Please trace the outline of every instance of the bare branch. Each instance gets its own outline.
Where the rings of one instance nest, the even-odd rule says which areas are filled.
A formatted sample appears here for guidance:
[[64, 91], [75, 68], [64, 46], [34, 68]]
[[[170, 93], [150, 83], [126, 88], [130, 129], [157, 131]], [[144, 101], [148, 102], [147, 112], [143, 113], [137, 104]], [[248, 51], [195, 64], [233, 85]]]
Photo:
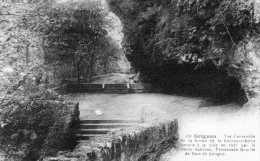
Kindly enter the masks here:
[[234, 41], [229, 31], [227, 26], [226, 26], [224, 22], [221, 21], [222, 23], [225, 27], [227, 31], [232, 42], [236, 47], [238, 47], [236, 43]]

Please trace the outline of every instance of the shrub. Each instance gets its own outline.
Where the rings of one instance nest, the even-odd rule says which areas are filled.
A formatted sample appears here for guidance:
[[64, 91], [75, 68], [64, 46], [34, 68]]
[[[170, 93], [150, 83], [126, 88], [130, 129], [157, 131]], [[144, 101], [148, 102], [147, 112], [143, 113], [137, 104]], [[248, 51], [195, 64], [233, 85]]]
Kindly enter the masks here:
[[[34, 161], [39, 159], [42, 155], [50, 155], [56, 152], [61, 149], [68, 148], [63, 140], [66, 136], [66, 130], [69, 128], [71, 115], [72, 115], [71, 108], [61, 101], [54, 101], [59, 99], [58, 95], [52, 92], [47, 90], [47, 91], [38, 92], [37, 94], [24, 97], [20, 95], [18, 95], [3, 102], [1, 108], [1, 125], [0, 142], [2, 149], [11, 159], [18, 160]], [[52, 99], [52, 101], [43, 101], [46, 99]], [[47, 148], [51, 147], [52, 149]], [[48, 151], [45, 149], [49, 149]]]

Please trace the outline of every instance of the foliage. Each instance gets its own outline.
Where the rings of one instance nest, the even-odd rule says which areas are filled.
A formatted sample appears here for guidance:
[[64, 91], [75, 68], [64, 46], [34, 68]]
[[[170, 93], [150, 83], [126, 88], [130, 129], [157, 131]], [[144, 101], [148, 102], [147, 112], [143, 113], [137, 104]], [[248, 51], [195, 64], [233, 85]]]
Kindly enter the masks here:
[[[235, 94], [239, 94], [244, 93], [238, 82], [231, 78], [228, 72], [229, 69], [237, 66], [243, 66], [244, 60], [238, 62], [234, 61], [234, 55], [238, 45], [244, 38], [249, 37], [258, 33], [259, 25], [254, 14], [254, 1], [250, 0], [147, 0], [128, 0], [124, 1], [118, 0], [108, 0], [111, 8], [120, 18], [124, 25], [124, 35], [125, 33], [124, 46], [129, 60], [135, 69], [141, 72], [143, 80], [160, 85], [173, 92], [184, 94], [194, 94], [207, 96], [211, 96], [231, 101], [235, 98], [241, 98]], [[232, 76], [239, 77], [238, 73]]]
[[[105, 28], [109, 25], [107, 21], [104, 17], [106, 13], [104, 11], [97, 2], [90, 3], [82, 1], [58, 3], [57, 1], [53, 0], [1, 0], [0, 13], [0, 26], [1, 30], [0, 35], [0, 95], [16, 83], [33, 68], [45, 65], [44, 69], [52, 81], [50, 84], [55, 85], [61, 81], [62, 77], [68, 77], [68, 75], [74, 75], [79, 71], [80, 76], [85, 77], [89, 77], [97, 70], [92, 68], [97, 66], [101, 66], [99, 70], [107, 71], [108, 65], [107, 61], [118, 59], [117, 54], [118, 47], [108, 39]], [[14, 74], [9, 76], [2, 71], [5, 67], [14, 69]], [[79, 31], [85, 33], [80, 35]]]
[[[60, 96], [48, 89], [48, 75], [52, 69], [50, 64], [43, 65], [45, 52], [42, 43], [43, 31], [33, 28], [32, 24], [38, 26], [42, 24], [36, 19], [43, 16], [48, 11], [46, 7], [54, 3], [49, 0], [36, 0], [26, 2], [18, 0], [14, 1], [2, 0], [0, 7], [0, 29], [1, 27], [0, 37], [0, 97], [2, 93], [4, 97], [0, 99], [0, 148], [9, 156], [8, 160], [36, 160], [43, 155], [49, 155], [67, 147], [65, 144], [63, 135], [67, 127], [68, 119], [71, 114], [70, 108], [63, 102], [41, 104], [41, 100], [62, 100]], [[61, 138], [55, 138], [61, 144], [52, 145], [50, 137], [57, 135]], [[3, 70], [6, 67], [13, 70], [12, 75], [5, 75]], [[49, 146], [53, 147], [47, 151]], [[34, 14], [41, 12], [41, 15]], [[29, 20], [30, 16], [35, 17]], [[55, 128], [58, 124], [59, 128]]]
[[116, 48], [115, 44], [111, 43], [109, 37], [108, 39], [106, 29], [110, 24], [105, 18], [105, 12], [100, 3], [95, 1], [91, 3], [91, 2], [78, 1], [76, 2], [54, 3], [45, 3], [37, 8], [34, 14], [30, 15], [26, 18], [29, 26], [34, 30], [41, 32], [44, 36], [42, 40], [42, 45], [44, 49], [45, 63], [50, 64], [56, 64], [59, 66], [66, 64], [72, 67], [72, 71], [63, 73], [65, 74], [78, 73], [78, 77], [91, 77], [93, 73], [93, 69], [97, 62], [104, 64], [110, 57], [114, 57]]
[[[0, 141], [1, 149], [11, 158], [15, 160], [24, 160], [28, 161], [32, 160], [36, 160], [43, 156], [50, 155], [57, 152], [58, 150], [62, 150], [70, 148], [66, 143], [68, 143], [64, 138], [68, 128], [68, 121], [71, 117], [72, 112], [70, 107], [63, 103], [61, 97], [50, 90], [43, 90], [29, 96], [21, 96], [20, 94], [14, 95], [8, 99], [2, 102], [1, 107], [0, 124], [1, 122], [0, 135]], [[56, 101], [49, 101], [54, 100]]]
[[123, 1], [115, 0], [109, 0], [112, 9], [120, 16], [126, 27], [125, 31], [126, 37], [125, 42], [130, 54], [129, 58], [135, 64], [137, 68], [141, 68], [140, 63], [146, 62], [158, 66], [171, 62], [176, 63], [197, 63], [201, 64], [208, 60], [214, 62], [216, 66], [221, 67], [228, 65], [233, 56], [234, 50], [239, 42], [245, 37], [258, 32], [254, 17], [253, 4], [251, 0], [237, 0], [233, 1], [225, 0], [185, 0], [181, 1], [175, 0], [146, 0], [142, 1], [132, 0]]

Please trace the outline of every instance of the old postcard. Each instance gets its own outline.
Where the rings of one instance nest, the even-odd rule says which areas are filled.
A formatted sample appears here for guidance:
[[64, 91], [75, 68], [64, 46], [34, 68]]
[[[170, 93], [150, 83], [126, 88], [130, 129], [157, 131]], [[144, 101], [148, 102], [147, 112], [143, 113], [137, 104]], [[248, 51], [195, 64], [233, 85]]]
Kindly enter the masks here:
[[260, 161], [260, 0], [0, 0], [0, 161]]

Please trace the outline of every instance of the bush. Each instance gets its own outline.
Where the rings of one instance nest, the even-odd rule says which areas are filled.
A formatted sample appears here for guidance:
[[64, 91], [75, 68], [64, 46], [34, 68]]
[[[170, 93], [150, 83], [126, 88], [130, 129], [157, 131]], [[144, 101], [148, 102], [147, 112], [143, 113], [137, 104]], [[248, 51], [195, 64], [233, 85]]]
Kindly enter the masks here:
[[[11, 159], [16, 160], [33, 161], [37, 160], [42, 156], [50, 155], [57, 152], [57, 151], [69, 147], [64, 145], [66, 143], [63, 140], [70, 125], [71, 118], [72, 113], [71, 108], [61, 101], [54, 101], [54, 100], [59, 98], [57, 94], [53, 93], [50, 91], [43, 91], [31, 96], [23, 97], [20, 94], [3, 102], [1, 108], [1, 122], [0, 144], [2, 149]], [[45, 101], [43, 100], [51, 98], [53, 101]], [[51, 147], [52, 149], [47, 148]]]

